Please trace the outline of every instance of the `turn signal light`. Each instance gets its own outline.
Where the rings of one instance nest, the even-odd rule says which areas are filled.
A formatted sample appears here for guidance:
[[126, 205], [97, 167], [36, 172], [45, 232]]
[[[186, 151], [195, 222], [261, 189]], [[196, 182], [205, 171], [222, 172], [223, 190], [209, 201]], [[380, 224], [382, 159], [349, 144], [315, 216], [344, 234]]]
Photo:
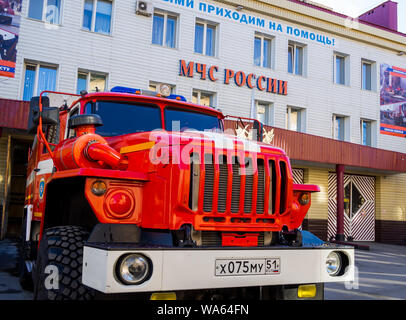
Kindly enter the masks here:
[[313, 298], [316, 296], [317, 292], [316, 285], [314, 284], [310, 285], [300, 285], [298, 288], [298, 298]]
[[299, 198], [299, 201], [301, 205], [305, 206], [305, 205], [309, 204], [310, 200], [310, 194], [308, 193], [302, 193]]
[[163, 292], [161, 293], [155, 293], [151, 294], [150, 300], [176, 300], [176, 293], [172, 292]]
[[107, 190], [107, 186], [106, 183], [100, 180], [96, 180], [92, 185], [91, 190], [93, 194], [97, 196], [101, 196], [104, 195]]

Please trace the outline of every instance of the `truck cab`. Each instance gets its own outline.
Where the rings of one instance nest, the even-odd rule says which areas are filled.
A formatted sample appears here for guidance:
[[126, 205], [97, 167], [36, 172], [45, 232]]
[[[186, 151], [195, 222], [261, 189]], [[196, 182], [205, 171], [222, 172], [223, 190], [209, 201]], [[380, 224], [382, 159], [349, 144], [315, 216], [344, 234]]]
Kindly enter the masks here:
[[[53, 105], [45, 94], [32, 100], [31, 121], [37, 132], [28, 167], [25, 240], [26, 265], [31, 266], [35, 295], [39, 299], [90, 299], [100, 293], [107, 295], [131, 293], [139, 297], [154, 297], [167, 294], [177, 298], [249, 297], [256, 298], [280, 297], [293, 288], [297, 297], [302, 285], [312, 284], [312, 295], [304, 298], [321, 298], [323, 282], [348, 281], [353, 278], [353, 250], [346, 248], [337, 250], [319, 241], [317, 249], [303, 245], [300, 227], [311, 205], [311, 193], [320, 191], [316, 185], [294, 185], [289, 159], [284, 151], [265, 143], [238, 138], [224, 131], [224, 116], [218, 109], [190, 104], [182, 96], [157, 94], [136, 89], [117, 87], [110, 92], [84, 93], [59, 106]], [[54, 266], [60, 280], [57, 287], [46, 287], [47, 269], [50, 265]]]

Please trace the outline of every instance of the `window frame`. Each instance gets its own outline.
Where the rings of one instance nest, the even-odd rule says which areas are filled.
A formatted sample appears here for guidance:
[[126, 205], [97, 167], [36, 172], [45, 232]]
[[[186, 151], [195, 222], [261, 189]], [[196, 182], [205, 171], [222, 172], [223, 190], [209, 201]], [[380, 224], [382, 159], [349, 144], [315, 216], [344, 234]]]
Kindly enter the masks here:
[[[301, 76], [303, 77], [306, 76], [306, 68], [305, 64], [306, 58], [305, 59], [306, 51], [306, 45], [291, 41], [289, 41], [288, 44], [288, 65], [287, 72], [292, 75]], [[302, 57], [301, 62], [302, 64], [301, 73], [296, 73], [296, 52], [299, 47], [302, 51]], [[289, 71], [289, 49], [292, 48], [292, 72]]]
[[[369, 59], [362, 58], [361, 61], [361, 88], [363, 91], [376, 93], [378, 89], [378, 85], [377, 81], [378, 77], [377, 62]], [[365, 89], [364, 86], [364, 77], [363, 68], [364, 64], [366, 64], [370, 65], [370, 81], [371, 81], [370, 85], [370, 89]]]
[[22, 84], [21, 96], [21, 100], [26, 101], [28, 100], [24, 100], [25, 85], [26, 83], [25, 78], [26, 76], [27, 66], [30, 66], [35, 67], [35, 71], [34, 84], [33, 88], [32, 97], [33, 97], [37, 96], [39, 77], [40, 77], [39, 70], [42, 67], [52, 68], [56, 70], [55, 77], [55, 90], [52, 91], [58, 91], [59, 83], [59, 65], [50, 63], [37, 62], [29, 61], [24, 61], [24, 67], [22, 75], [23, 79]]
[[[274, 37], [258, 33], [255, 33], [254, 38], [254, 57], [253, 62], [254, 66], [259, 67], [274, 69], [273, 56], [274, 58]], [[260, 63], [258, 66], [255, 62], [255, 41], [257, 38], [261, 40], [260, 49]], [[266, 67], [264, 64], [264, 45], [265, 41], [269, 41], [269, 47], [270, 45], [268, 60], [268, 64]]]
[[[69, 120], [69, 119], [74, 116], [80, 114], [81, 108], [81, 103], [77, 102], [69, 111], [68, 116], [66, 122], [67, 124]], [[66, 125], [64, 135], [65, 139], [75, 137], [75, 130], [73, 129], [71, 129], [67, 126]]]
[[[194, 26], [194, 44], [193, 53], [203, 55], [209, 57], [217, 57], [218, 51], [218, 23], [197, 18], [196, 18]], [[203, 25], [203, 38], [202, 53], [198, 52], [196, 52], [196, 28], [197, 24]], [[207, 30], [208, 26], [215, 28], [213, 33], [214, 35], [213, 48], [213, 55], [211, 55], [207, 54]]]
[[[334, 84], [340, 85], [343, 86], [350, 86], [350, 77], [351, 73], [350, 62], [350, 55], [342, 53], [336, 52], [334, 52], [333, 59], [333, 80]], [[341, 83], [337, 82], [337, 59], [339, 58], [343, 59], [343, 69], [344, 73], [343, 78], [343, 83]]]
[[[108, 86], [108, 74], [106, 73], [92, 71], [82, 70], [84, 69], [79, 69], [77, 73], [76, 82], [76, 90], [77, 94], [81, 94], [77, 92], [77, 91], [79, 79], [79, 74], [86, 75], [86, 89], [85, 89], [89, 94], [90, 92], [88, 91], [90, 86], [91, 78], [92, 75], [103, 76], [105, 77], [105, 86], [104, 91], [107, 90]], [[102, 90], [98, 92], [103, 92], [103, 90]]]
[[84, 16], [85, 4], [86, 0], [83, 0], [82, 13], [82, 20], [81, 27], [83, 31], [85, 31], [103, 35], [110, 36], [111, 36], [113, 32], [114, 18], [114, 7], [115, 1], [113, 0], [104, 0], [111, 2], [111, 6], [110, 27], [110, 32], [108, 33], [101, 32], [97, 31], [95, 31], [96, 22], [97, 4], [99, 0], [91, 0], [89, 1], [93, 1], [92, 14], [90, 29], [88, 29], [83, 25], [84, 21]]
[[[376, 145], [376, 135], [372, 134], [375, 132], [376, 132], [376, 121], [374, 120], [362, 118], [360, 120], [360, 144], [364, 146], [375, 147]], [[369, 144], [364, 144], [364, 129], [363, 124], [365, 123], [369, 123]]]
[[[373, 65], [372, 63], [365, 60], [362, 60], [361, 63], [361, 86], [362, 90], [367, 91], [372, 91], [372, 71]], [[365, 78], [364, 69], [364, 65], [368, 65], [369, 67], [369, 88], [368, 87], [366, 82], [367, 78]], [[364, 85], [364, 81], [366, 85], [365, 87]]]
[[[306, 108], [293, 106], [287, 106], [286, 111], [286, 121], [285, 125], [287, 130], [304, 133], [306, 132]], [[297, 126], [297, 130], [292, 129], [291, 122], [291, 118], [292, 110], [296, 111], [298, 113], [298, 117], [296, 125]]]
[[[270, 126], [274, 126], [274, 111], [273, 106], [274, 108], [274, 103], [265, 101], [257, 100], [255, 100], [255, 107], [257, 115], [256, 114], [256, 119], [262, 123], [263, 125]], [[264, 107], [265, 107], [265, 122], [261, 122], [258, 116], [259, 112], [259, 107], [260, 105]]]
[[42, 16], [41, 19], [39, 19], [32, 17], [29, 16], [30, 12], [30, 8], [31, 2], [32, 1], [34, 0], [29, 0], [28, 4], [27, 13], [27, 18], [30, 19], [37, 21], [41, 21], [47, 23], [58, 26], [62, 25], [62, 13], [64, 5], [64, 0], [60, 0], [60, 6], [58, 16], [58, 22], [56, 23], [50, 22], [52, 21], [47, 21], [46, 17], [47, 13], [48, 4], [48, 0], [43, 0]]
[[[339, 141], [347, 142], [350, 141], [350, 129], [351, 131], [350, 122], [350, 117], [345, 115], [337, 114], [333, 114], [332, 117], [332, 139]], [[343, 138], [341, 140], [336, 134], [336, 123], [338, 118], [343, 120], [342, 121], [342, 134]]]
[[[179, 23], [179, 14], [167, 11], [156, 9], [158, 10], [154, 10], [152, 17], [151, 44], [156, 46], [174, 49], [178, 49], [178, 45]], [[164, 21], [164, 23], [162, 33], [162, 44], [157, 43], [153, 43], [154, 21], [155, 14], [156, 15], [163, 15]], [[166, 45], [167, 30], [168, 20], [168, 16], [170, 16], [176, 18], [175, 23], [174, 47]]]
[[211, 96], [210, 99], [213, 104], [207, 107], [209, 107], [216, 108], [217, 104], [217, 93], [215, 92], [204, 90], [193, 88], [192, 91], [192, 103], [194, 103], [193, 101], [193, 97], [196, 92], [197, 94], [197, 102], [194, 104], [206, 106], [202, 104], [201, 103], [201, 97], [202, 93]]

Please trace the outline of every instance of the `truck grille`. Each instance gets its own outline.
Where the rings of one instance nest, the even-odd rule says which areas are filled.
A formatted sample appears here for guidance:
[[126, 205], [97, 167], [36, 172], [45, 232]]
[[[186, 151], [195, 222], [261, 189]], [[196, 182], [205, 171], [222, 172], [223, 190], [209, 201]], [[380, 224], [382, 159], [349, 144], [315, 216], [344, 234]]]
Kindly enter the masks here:
[[[190, 189], [190, 196], [198, 194], [200, 195], [198, 208], [189, 208], [204, 216], [202, 221], [215, 224], [227, 223], [274, 224], [276, 220], [272, 218], [277, 214], [282, 215], [287, 209], [288, 175], [287, 162], [264, 157], [257, 159], [250, 158], [240, 159], [234, 155], [230, 162], [226, 155], [221, 155], [217, 158], [210, 154], [204, 154], [204, 161], [200, 178], [204, 180], [200, 185], [194, 184], [195, 188], [200, 188], [200, 192]], [[189, 204], [193, 202], [190, 198]]]
[[213, 207], [213, 198], [214, 186], [215, 170], [213, 161], [213, 157], [210, 155], [206, 155], [204, 165], [205, 163], [205, 174], [204, 195], [204, 199], [203, 208], [205, 212], [211, 212]]
[[218, 212], [223, 213], [226, 211], [227, 199], [227, 192], [228, 176], [228, 172], [227, 157], [223, 156], [219, 165], [219, 179], [218, 200]]
[[[204, 247], [221, 247], [222, 245], [222, 232], [212, 231], [203, 231], [201, 235], [201, 246]], [[262, 247], [266, 245], [265, 244], [264, 232], [259, 232], [258, 239], [258, 247]]]

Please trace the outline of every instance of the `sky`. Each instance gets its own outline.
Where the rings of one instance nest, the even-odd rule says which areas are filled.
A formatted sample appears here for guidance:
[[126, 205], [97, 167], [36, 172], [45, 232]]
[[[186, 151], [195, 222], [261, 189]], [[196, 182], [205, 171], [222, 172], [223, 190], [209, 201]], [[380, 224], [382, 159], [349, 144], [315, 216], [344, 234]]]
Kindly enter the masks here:
[[[321, 3], [334, 9], [334, 11], [353, 17], [357, 17], [363, 13], [377, 6], [386, 0], [312, 0], [315, 2]], [[397, 0], [398, 6], [398, 31], [406, 34], [406, 0]]]

